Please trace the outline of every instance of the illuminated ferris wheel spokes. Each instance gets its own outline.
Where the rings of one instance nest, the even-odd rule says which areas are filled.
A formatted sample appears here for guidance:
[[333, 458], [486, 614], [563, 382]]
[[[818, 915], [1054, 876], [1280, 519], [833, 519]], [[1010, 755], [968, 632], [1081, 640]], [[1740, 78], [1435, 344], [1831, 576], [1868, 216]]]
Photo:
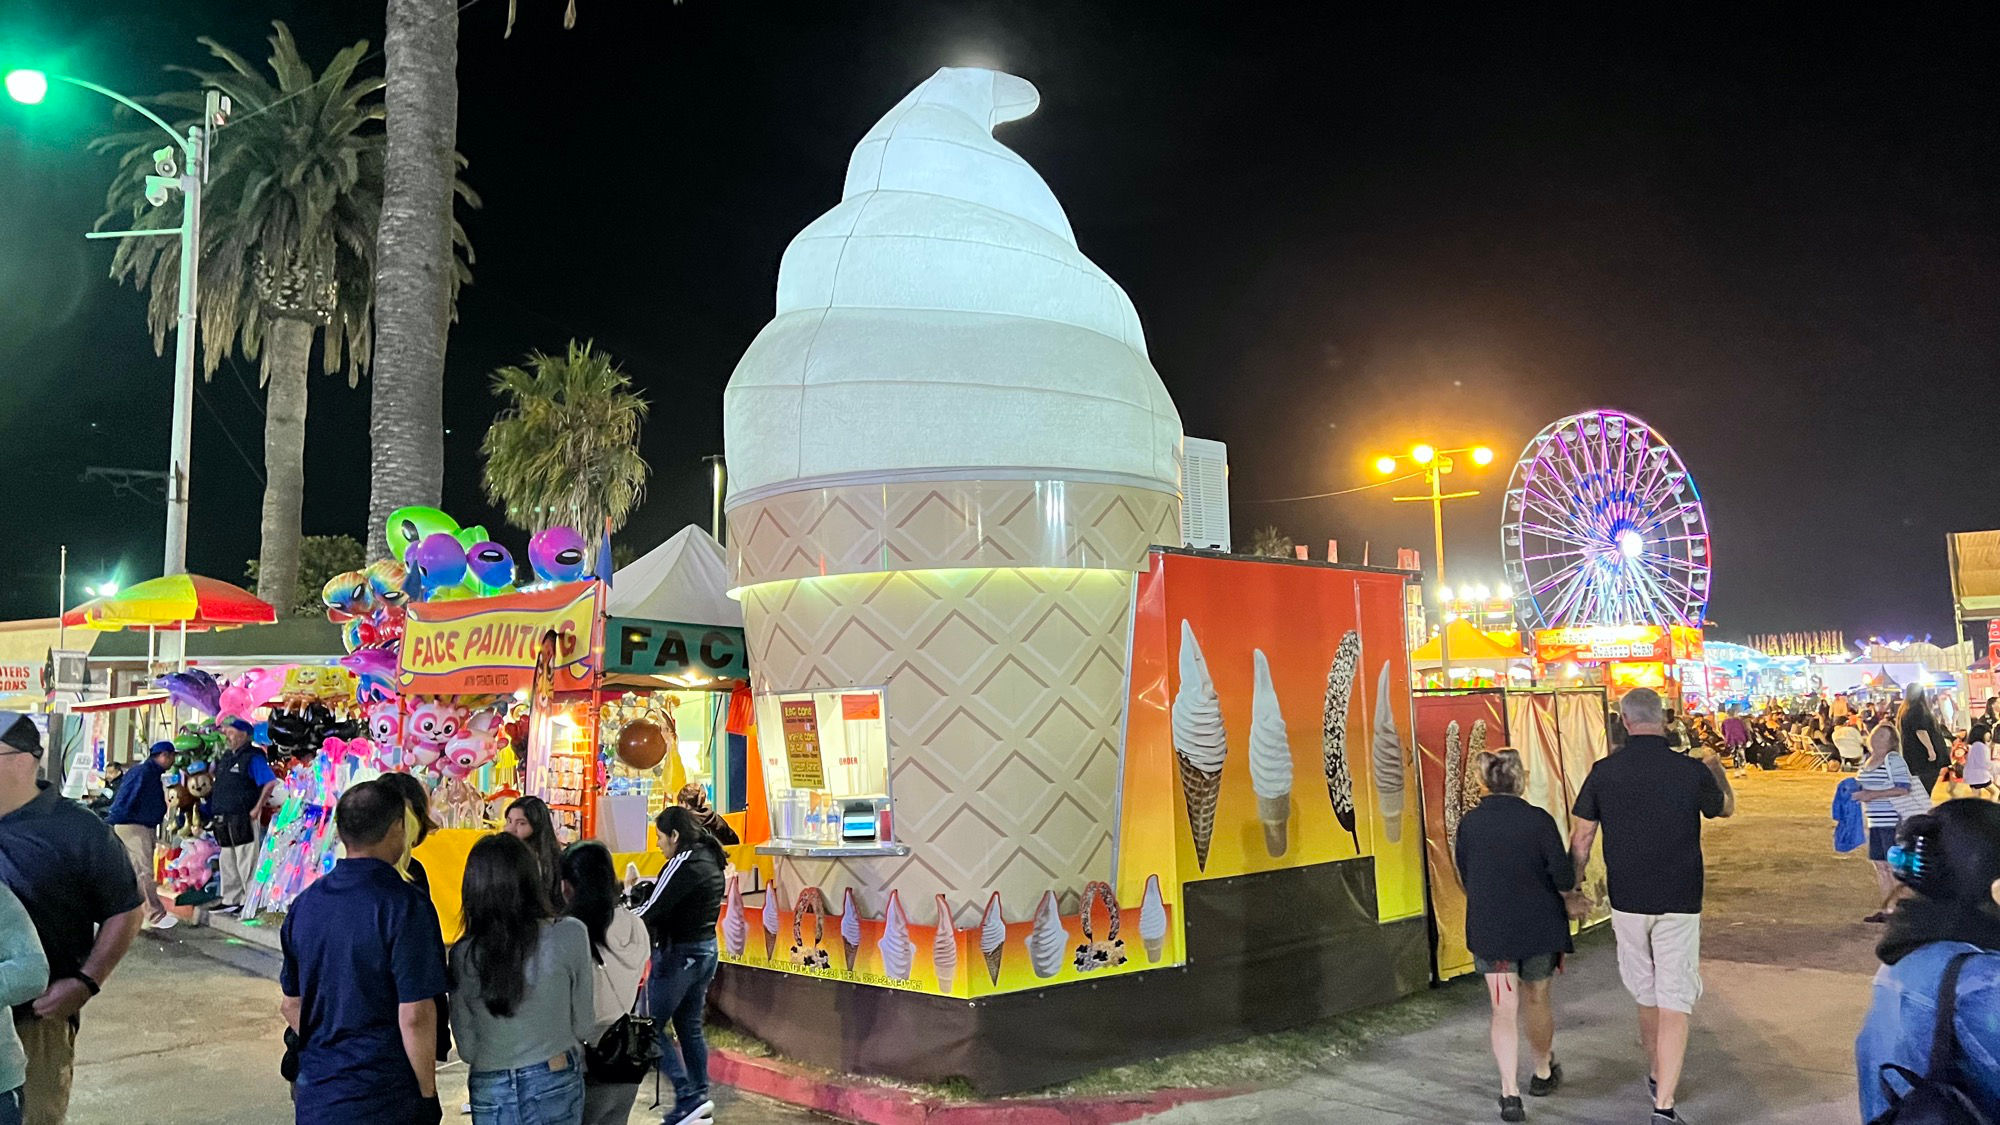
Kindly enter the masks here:
[[1614, 411], [1595, 411], [1569, 416], [1543, 429], [1525, 448], [1510, 479], [1503, 512], [1502, 549], [1522, 621], [1534, 629], [1583, 624], [1700, 624], [1707, 603], [1709, 579], [1708, 525], [1697, 489], [1674, 449], [1641, 419]]

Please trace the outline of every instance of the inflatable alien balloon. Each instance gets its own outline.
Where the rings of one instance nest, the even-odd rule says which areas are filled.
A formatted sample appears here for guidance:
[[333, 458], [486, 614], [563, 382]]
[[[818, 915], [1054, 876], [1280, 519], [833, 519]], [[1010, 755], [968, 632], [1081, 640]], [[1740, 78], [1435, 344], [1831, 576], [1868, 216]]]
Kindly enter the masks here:
[[463, 548], [453, 535], [441, 532], [428, 535], [406, 553], [405, 562], [414, 572], [419, 587], [425, 600], [440, 600], [462, 595], [458, 588], [464, 583], [467, 571], [467, 556]]
[[392, 556], [398, 561], [404, 561], [408, 551], [433, 534], [455, 536], [462, 530], [457, 521], [437, 508], [422, 506], [406, 506], [391, 513], [386, 523], [386, 535]]
[[476, 542], [466, 550], [466, 559], [472, 582], [477, 584], [480, 596], [489, 596], [511, 592], [515, 589], [515, 561], [507, 548], [495, 541]]
[[528, 551], [530, 564], [537, 577], [546, 582], [555, 583], [566, 583], [580, 580], [588, 570], [584, 540], [574, 529], [562, 526], [545, 529], [531, 538]]

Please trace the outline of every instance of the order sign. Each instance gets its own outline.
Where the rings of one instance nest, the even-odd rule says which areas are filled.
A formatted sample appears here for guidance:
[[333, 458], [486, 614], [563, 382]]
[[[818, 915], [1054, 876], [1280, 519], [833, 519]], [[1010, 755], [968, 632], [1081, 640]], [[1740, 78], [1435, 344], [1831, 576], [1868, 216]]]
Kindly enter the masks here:
[[792, 788], [819, 790], [826, 787], [818, 734], [815, 704], [809, 699], [796, 701], [780, 701], [781, 719], [786, 751], [789, 780]]

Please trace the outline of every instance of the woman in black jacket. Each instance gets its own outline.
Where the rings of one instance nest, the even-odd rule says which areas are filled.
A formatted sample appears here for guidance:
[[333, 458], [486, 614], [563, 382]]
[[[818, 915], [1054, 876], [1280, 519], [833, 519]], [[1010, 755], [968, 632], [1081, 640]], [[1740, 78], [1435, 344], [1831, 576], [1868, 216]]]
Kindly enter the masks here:
[[1514, 1123], [1526, 1120], [1518, 1084], [1519, 1037], [1516, 1014], [1524, 1014], [1535, 1066], [1528, 1093], [1543, 1097], [1558, 1088], [1563, 1074], [1553, 1055], [1554, 1024], [1550, 993], [1550, 980], [1572, 948], [1564, 894], [1575, 887], [1575, 871], [1556, 824], [1548, 813], [1521, 798], [1526, 776], [1517, 750], [1502, 749], [1482, 754], [1477, 764], [1489, 795], [1460, 820], [1455, 859], [1466, 896], [1466, 943], [1487, 983], [1492, 1004], [1491, 1045], [1501, 1074], [1500, 1119]]
[[[638, 910], [654, 944], [651, 972], [650, 1010], [662, 1037], [661, 1071], [675, 1088], [675, 1109], [665, 1117], [665, 1125], [693, 1125], [711, 1120], [715, 1104], [709, 1099], [707, 1052], [702, 1024], [707, 993], [719, 963], [715, 929], [724, 893], [724, 857], [720, 845], [688, 809], [677, 804], [665, 807], [654, 820], [659, 846], [668, 858], [652, 892]], [[666, 1041], [669, 1022], [678, 1045]]]

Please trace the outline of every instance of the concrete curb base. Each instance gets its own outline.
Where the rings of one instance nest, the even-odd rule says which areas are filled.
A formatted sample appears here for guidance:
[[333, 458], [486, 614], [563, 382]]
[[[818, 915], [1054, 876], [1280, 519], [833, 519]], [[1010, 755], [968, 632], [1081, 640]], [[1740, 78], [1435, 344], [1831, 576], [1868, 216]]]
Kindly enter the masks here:
[[1093, 1097], [1015, 1099], [984, 1102], [951, 1102], [864, 1080], [822, 1074], [769, 1058], [756, 1058], [712, 1048], [709, 1063], [711, 1078], [716, 1082], [843, 1120], [874, 1125], [1119, 1125], [1187, 1103], [1226, 1097], [1242, 1091], [1215, 1089], [1175, 1089], [1136, 1094]]

